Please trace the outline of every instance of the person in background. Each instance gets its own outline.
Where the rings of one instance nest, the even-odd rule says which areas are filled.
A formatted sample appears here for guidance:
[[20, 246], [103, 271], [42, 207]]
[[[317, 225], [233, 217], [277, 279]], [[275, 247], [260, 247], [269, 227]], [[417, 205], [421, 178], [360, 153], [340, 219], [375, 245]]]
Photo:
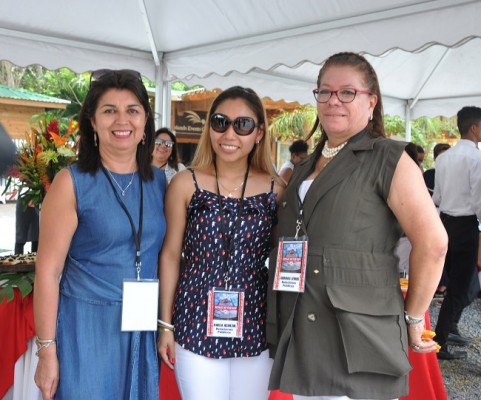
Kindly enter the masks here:
[[266, 115], [261, 100], [252, 89], [235, 86], [224, 91], [213, 101], [190, 170], [178, 173], [168, 189], [166, 201], [167, 233], [160, 259], [160, 277], [161, 287], [159, 324], [161, 333], [158, 343], [159, 354], [168, 366], [174, 370], [182, 400], [202, 399], [217, 400], [265, 400], [268, 396], [267, 384], [272, 363], [268, 356], [265, 329], [267, 282], [267, 269], [265, 264], [271, 245], [271, 236], [276, 219], [277, 199], [283, 188], [283, 183], [276, 173], [272, 163]]
[[8, 168], [14, 165], [17, 158], [16, 148], [15, 144], [10, 137], [7, 132], [3, 125], [0, 122], [0, 177], [8, 170]]
[[[427, 189], [432, 197], [434, 191], [435, 175], [435, 168], [426, 170], [423, 174], [423, 176]], [[445, 296], [447, 288], [448, 282], [448, 277], [445, 269], [443, 269], [442, 277], [441, 278], [437, 289], [435, 293], [435, 297], [441, 298]], [[433, 151], [433, 157], [435, 161], [439, 155], [450, 148], [450, 145], [446, 143], [439, 143], [434, 146]]]
[[168, 128], [159, 128], [155, 134], [155, 145], [153, 153], [152, 164], [158, 168], [164, 170], [168, 184], [176, 173], [186, 169], [184, 165], [178, 161], [178, 153], [176, 137]]
[[[432, 197], [434, 191], [435, 175], [435, 168], [434, 168], [426, 170], [423, 174], [423, 177], [427, 188]], [[442, 153], [450, 148], [450, 145], [447, 143], [439, 143], [434, 146], [433, 151], [433, 156], [435, 162], [437, 158], [437, 157]]]
[[[408, 394], [407, 376], [411, 366], [408, 357], [408, 345], [418, 354], [436, 351], [436, 343], [432, 340], [423, 341], [424, 319], [440, 276], [447, 246], [447, 237], [431, 199], [425, 188], [419, 167], [404, 151], [406, 144], [385, 138], [381, 95], [376, 73], [365, 58], [355, 53], [337, 53], [327, 59], [320, 71], [314, 95], [317, 102], [318, 117], [311, 133], [320, 125], [322, 135], [312, 154], [296, 168], [281, 200], [279, 211], [279, 248], [292, 241], [305, 249], [301, 260], [305, 260], [305, 274], [297, 276], [304, 281], [303, 291], [272, 290], [279, 265], [278, 248], [271, 251], [268, 305], [268, 340], [274, 359], [269, 388], [294, 394], [294, 399], [394, 399]], [[392, 251], [403, 230], [412, 244], [409, 285], [405, 301], [399, 285], [398, 260]]]
[[282, 166], [279, 171], [279, 176], [288, 182], [292, 174], [295, 165], [296, 165], [308, 156], [308, 144], [303, 140], [296, 140], [290, 145], [289, 150], [291, 155], [290, 160], [286, 161]]
[[415, 144], [411, 142], [408, 142], [405, 148], [406, 153], [413, 159], [413, 161], [418, 165], [422, 172], [422, 167], [418, 157], [419, 153], [418, 152], [418, 148], [421, 146], [418, 146]]
[[[99, 70], [92, 73], [90, 86], [79, 116], [80, 136], [78, 162], [57, 174], [43, 203], [39, 245], [36, 267], [34, 305], [37, 352], [39, 360], [34, 379], [44, 399], [158, 399], [159, 370], [156, 348], [156, 329], [157, 309], [145, 307], [146, 302], [157, 305], [158, 283], [157, 263], [165, 232], [163, 202], [166, 186], [165, 175], [150, 164], [154, 143], [154, 122], [147, 91], [138, 72], [130, 70]], [[142, 328], [153, 325], [153, 331]], [[143, 300], [140, 306], [135, 301], [139, 298]]]
[[477, 264], [479, 241], [479, 232], [478, 225], [481, 220], [481, 153], [478, 149], [478, 144], [481, 140], [481, 108], [471, 106], [462, 108], [457, 114], [457, 123], [461, 138], [454, 147], [443, 152], [437, 159], [433, 200], [439, 207], [441, 219], [449, 236], [449, 245], [444, 268], [448, 278], [448, 288], [440, 310], [435, 331], [437, 340], [441, 347], [437, 358], [446, 360], [463, 359], [467, 358], [467, 353], [463, 351], [453, 351], [449, 348], [448, 342], [467, 345], [471, 340], [461, 335], [457, 326], [463, 311], [474, 299], [479, 291], [479, 283], [477, 273]]
[[21, 198], [19, 197], [16, 203], [16, 218], [15, 243], [14, 254], [24, 254], [24, 247], [27, 242], [31, 242], [31, 251], [36, 252], [38, 247], [39, 231], [39, 209], [31, 204], [25, 206]]
[[417, 155], [418, 153], [417, 159], [419, 166], [420, 164], [421, 169], [423, 169], [422, 164], [424, 161], [425, 156], [425, 152], [423, 147], [419, 145], [416, 145], [417, 149]]

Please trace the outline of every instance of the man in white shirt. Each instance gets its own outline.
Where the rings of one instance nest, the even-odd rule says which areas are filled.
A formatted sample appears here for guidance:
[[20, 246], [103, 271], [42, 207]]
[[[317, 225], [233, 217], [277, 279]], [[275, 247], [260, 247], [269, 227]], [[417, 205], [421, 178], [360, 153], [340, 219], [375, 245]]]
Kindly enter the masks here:
[[439, 206], [441, 218], [448, 234], [449, 244], [445, 264], [445, 269], [448, 275], [448, 290], [440, 311], [436, 328], [436, 340], [442, 346], [437, 358], [449, 360], [466, 358], [466, 352], [452, 352], [446, 344], [450, 341], [460, 344], [469, 344], [469, 339], [462, 337], [457, 330], [457, 324], [464, 308], [470, 304], [479, 292], [479, 282], [477, 278], [477, 263], [479, 240], [478, 220], [481, 222], [481, 153], [476, 146], [481, 140], [481, 108], [475, 107], [464, 107], [457, 114], [459, 131], [462, 139], [452, 148], [439, 155], [436, 161], [436, 170], [433, 200]]
[[308, 144], [303, 140], [295, 140], [289, 148], [291, 154], [291, 158], [283, 164], [278, 173], [286, 182], [288, 182], [292, 174], [295, 165], [305, 159], [308, 155]]

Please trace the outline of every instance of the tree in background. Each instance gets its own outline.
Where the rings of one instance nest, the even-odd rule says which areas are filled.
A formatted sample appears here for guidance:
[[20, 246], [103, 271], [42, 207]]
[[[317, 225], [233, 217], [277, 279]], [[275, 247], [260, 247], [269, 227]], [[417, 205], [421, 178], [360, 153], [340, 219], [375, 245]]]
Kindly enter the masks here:
[[[428, 168], [433, 165], [432, 149], [437, 143], [446, 142], [452, 144], [457, 138], [457, 131], [456, 118], [437, 117], [435, 118], [422, 117], [411, 122], [411, 141], [423, 147], [426, 154], [423, 167]], [[312, 127], [317, 114], [316, 108], [310, 105], [306, 105], [292, 112], [283, 112], [273, 118], [269, 125], [269, 130], [272, 136], [282, 142], [289, 142], [306, 137]], [[404, 141], [405, 136], [406, 122], [402, 117], [385, 115], [384, 118], [385, 127], [387, 136], [394, 136]]]

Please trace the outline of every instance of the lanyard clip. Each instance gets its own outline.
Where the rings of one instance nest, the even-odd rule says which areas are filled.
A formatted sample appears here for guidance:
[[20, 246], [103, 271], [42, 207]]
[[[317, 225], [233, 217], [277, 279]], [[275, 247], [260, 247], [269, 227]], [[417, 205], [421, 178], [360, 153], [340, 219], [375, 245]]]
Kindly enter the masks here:
[[300, 228], [302, 224], [302, 219], [297, 219], [296, 222], [296, 227], [295, 238], [297, 241], [298, 237], [298, 234], [300, 230]]
[[139, 261], [137, 261], [136, 264], [137, 280], [140, 281], [140, 276], [141, 266], [141, 262]]

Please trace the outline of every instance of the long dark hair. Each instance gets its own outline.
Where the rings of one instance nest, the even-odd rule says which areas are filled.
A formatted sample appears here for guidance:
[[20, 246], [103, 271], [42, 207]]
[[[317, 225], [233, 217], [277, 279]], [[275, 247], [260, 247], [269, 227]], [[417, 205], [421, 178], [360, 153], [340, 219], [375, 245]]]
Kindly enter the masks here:
[[[337, 66], [347, 66], [352, 67], [362, 74], [364, 80], [370, 92], [377, 96], [377, 103], [373, 111], [372, 120], [369, 121], [367, 127], [368, 135], [372, 137], [385, 137], [383, 117], [383, 109], [379, 83], [376, 73], [370, 63], [362, 56], [356, 53], [350, 52], [342, 52], [333, 55], [328, 58], [320, 70], [317, 81], [317, 87], [319, 87], [323, 75], [327, 69]], [[321, 130], [321, 137], [316, 149], [321, 149], [328, 138], [317, 116], [313, 127], [307, 137], [306, 141], [313, 135], [319, 126]]]
[[139, 172], [143, 180], [149, 180], [153, 179], [153, 173], [151, 165], [151, 161], [155, 138], [154, 134], [155, 130], [153, 115], [150, 105], [147, 91], [140, 78], [140, 74], [137, 76], [128, 71], [122, 70], [112, 70], [100, 77], [99, 79], [91, 81], [90, 87], [80, 112], [79, 117], [79, 131], [80, 135], [78, 159], [78, 166], [81, 171], [94, 174], [101, 168], [101, 161], [98, 147], [95, 145], [94, 130], [90, 121], [94, 117], [100, 97], [106, 92], [111, 89], [129, 90], [135, 95], [143, 107], [146, 114], [147, 120], [145, 128], [145, 145], [140, 141], [136, 151], [136, 159]]
[[174, 168], [177, 172], [178, 170], [178, 166], [179, 162], [176, 137], [172, 131], [171, 131], [167, 128], [164, 127], [159, 129], [155, 132], [155, 139], [161, 134], [167, 134], [170, 138], [174, 145], [173, 145], [171, 154], [167, 161], [168, 165], [172, 168]]

